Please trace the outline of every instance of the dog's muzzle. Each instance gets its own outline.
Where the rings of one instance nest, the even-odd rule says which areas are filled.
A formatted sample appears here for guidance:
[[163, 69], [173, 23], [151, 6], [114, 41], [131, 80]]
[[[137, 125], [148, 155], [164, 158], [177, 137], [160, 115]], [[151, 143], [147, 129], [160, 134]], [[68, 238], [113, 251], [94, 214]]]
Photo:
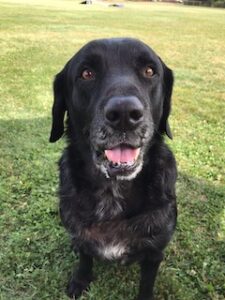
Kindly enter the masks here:
[[144, 107], [140, 100], [135, 96], [118, 96], [114, 97], [111, 97], [106, 103], [103, 110], [104, 126], [107, 127], [111, 134], [107, 136], [107, 141], [103, 147], [95, 155], [94, 159], [98, 168], [109, 178], [114, 178], [122, 180], [128, 180], [133, 179], [142, 168], [143, 154], [141, 142], [143, 138], [141, 135], [141, 130], [144, 119]]

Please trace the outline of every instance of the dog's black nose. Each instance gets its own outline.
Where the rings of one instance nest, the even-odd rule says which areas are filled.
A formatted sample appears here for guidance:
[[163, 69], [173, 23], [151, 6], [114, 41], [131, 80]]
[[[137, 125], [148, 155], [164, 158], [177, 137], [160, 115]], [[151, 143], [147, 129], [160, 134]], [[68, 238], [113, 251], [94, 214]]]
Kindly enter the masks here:
[[143, 120], [144, 108], [142, 104], [138, 98], [134, 96], [121, 96], [119, 97], [114, 97], [110, 98], [106, 105], [104, 109], [105, 118], [107, 123], [112, 127], [116, 129], [127, 130], [136, 128], [142, 121]]

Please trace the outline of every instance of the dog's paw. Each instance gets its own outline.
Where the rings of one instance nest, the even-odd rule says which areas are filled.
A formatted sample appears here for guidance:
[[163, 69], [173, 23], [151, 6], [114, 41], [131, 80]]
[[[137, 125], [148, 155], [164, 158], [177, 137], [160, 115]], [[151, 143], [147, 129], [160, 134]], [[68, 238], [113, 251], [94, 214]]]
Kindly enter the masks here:
[[66, 292], [69, 298], [70, 297], [72, 299], [78, 299], [81, 295], [83, 292], [87, 290], [89, 286], [91, 281], [85, 280], [79, 280], [73, 277], [72, 277], [67, 286]]

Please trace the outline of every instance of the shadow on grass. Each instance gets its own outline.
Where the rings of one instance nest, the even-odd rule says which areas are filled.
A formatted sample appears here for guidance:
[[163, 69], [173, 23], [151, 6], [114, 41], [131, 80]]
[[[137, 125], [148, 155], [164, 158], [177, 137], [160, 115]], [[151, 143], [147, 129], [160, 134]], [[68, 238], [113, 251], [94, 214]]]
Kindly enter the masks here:
[[[60, 224], [58, 213], [57, 187], [58, 177], [56, 163], [64, 146], [64, 141], [54, 144], [49, 144], [48, 140], [51, 118], [36, 118], [27, 120], [20, 120], [0, 121], [1, 149], [1, 175], [0, 206], [2, 213], [0, 221], [1, 251], [0, 299], [34, 299], [67, 299], [64, 290], [68, 277], [77, 258], [71, 252], [69, 237]], [[156, 299], [177, 299], [181, 300], [196, 299], [223, 299], [225, 292], [225, 276], [223, 263], [225, 259], [225, 234], [224, 189], [186, 174], [181, 171], [177, 185], [178, 204], [179, 214], [177, 230], [174, 239], [166, 251], [166, 258], [161, 267], [156, 285]], [[96, 262], [95, 267], [97, 278], [90, 290], [82, 299], [107, 299], [129, 300], [133, 299], [138, 287], [138, 269], [136, 265], [127, 268], [112, 264], [105, 264]]]

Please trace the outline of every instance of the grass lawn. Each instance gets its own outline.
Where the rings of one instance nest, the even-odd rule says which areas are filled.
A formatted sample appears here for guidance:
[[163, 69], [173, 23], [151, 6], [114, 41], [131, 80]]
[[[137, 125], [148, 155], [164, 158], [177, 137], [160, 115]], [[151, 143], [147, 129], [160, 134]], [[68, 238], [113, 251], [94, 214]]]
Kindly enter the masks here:
[[[87, 41], [95, 38], [117, 36], [128, 36], [140, 38], [153, 47], [174, 71], [176, 79], [174, 91], [171, 125], [175, 139], [170, 144], [178, 160], [179, 176], [177, 187], [179, 214], [177, 230], [173, 241], [166, 251], [166, 258], [160, 270], [156, 285], [156, 299], [181, 300], [225, 299], [225, 192], [224, 188], [225, 136], [225, 10], [150, 3], [124, 3], [124, 8], [111, 8], [105, 3], [97, 2], [91, 6], [83, 6], [74, 1], [46, 0], [0, 0], [1, 31], [0, 36], [1, 45], [0, 58], [1, 79], [0, 84], [0, 191], [0, 300], [26, 300], [30, 299], [65, 300], [64, 288], [76, 257], [72, 253], [68, 236], [60, 224], [56, 195], [58, 178], [56, 163], [64, 146], [64, 140], [52, 145], [48, 141], [51, 120], [52, 90], [52, 79], [70, 57]], [[97, 278], [89, 291], [81, 300], [132, 300], [137, 290], [138, 276], [138, 269], [136, 265], [126, 269], [115, 264], [106, 265], [98, 262], [95, 266]]]

